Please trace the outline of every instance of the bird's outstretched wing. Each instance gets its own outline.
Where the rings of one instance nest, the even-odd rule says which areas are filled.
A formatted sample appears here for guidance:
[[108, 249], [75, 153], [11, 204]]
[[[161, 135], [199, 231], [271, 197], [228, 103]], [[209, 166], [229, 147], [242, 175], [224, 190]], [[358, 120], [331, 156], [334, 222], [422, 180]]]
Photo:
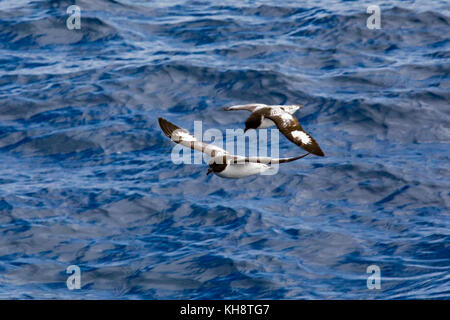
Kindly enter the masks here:
[[265, 107], [268, 105], [263, 104], [251, 103], [253, 104], [238, 105], [227, 107], [222, 108], [227, 111], [236, 110], [246, 110], [252, 112], [257, 108], [260, 107]]
[[173, 141], [180, 144], [195, 150], [200, 151], [212, 157], [215, 157], [221, 155], [225, 155], [229, 153], [225, 150], [212, 144], [208, 144], [204, 142], [197, 139], [186, 130], [177, 126], [174, 124], [160, 117], [158, 120], [160, 126], [165, 135], [166, 135]]
[[275, 123], [277, 127], [288, 139], [308, 152], [318, 156], [324, 156], [323, 152], [318, 144], [310, 134], [304, 131], [302, 127], [296, 118], [296, 117], [280, 108], [263, 108], [260, 110], [258, 110], [258, 114], [261, 114], [262, 116], [271, 120]]

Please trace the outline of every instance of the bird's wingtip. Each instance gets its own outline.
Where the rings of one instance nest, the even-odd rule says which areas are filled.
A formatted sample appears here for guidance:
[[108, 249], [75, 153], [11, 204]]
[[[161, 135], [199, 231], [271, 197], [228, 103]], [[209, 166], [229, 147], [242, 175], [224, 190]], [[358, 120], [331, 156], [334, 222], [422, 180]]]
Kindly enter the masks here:
[[172, 133], [177, 130], [181, 129], [181, 128], [167, 120], [161, 117], [159, 117], [158, 120], [160, 126], [163, 132], [170, 138], [171, 138]]
[[164, 132], [167, 126], [170, 122], [169, 122], [165, 119], [161, 117], [158, 117], [158, 121], [159, 125]]
[[324, 157], [325, 156], [324, 152], [320, 149], [315, 153], [317, 156]]

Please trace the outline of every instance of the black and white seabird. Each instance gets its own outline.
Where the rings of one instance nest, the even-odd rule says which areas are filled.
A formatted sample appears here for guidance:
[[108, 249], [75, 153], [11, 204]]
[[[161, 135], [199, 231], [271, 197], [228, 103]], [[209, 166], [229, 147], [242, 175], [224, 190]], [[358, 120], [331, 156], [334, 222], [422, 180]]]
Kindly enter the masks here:
[[323, 152], [316, 141], [312, 137], [310, 134], [304, 131], [298, 120], [292, 115], [299, 109], [304, 107], [301, 105], [276, 105], [254, 104], [248, 104], [244, 105], [238, 105], [224, 108], [224, 110], [246, 110], [251, 112], [251, 114], [245, 122], [245, 128], [244, 132], [250, 129], [261, 129], [270, 127], [276, 125], [279, 130], [291, 141], [302, 148], [311, 153], [318, 156], [324, 156]]
[[233, 155], [221, 148], [212, 144], [208, 144], [198, 140], [187, 131], [162, 118], [157, 119], [162, 130], [171, 140], [194, 150], [200, 151], [210, 156], [209, 167], [207, 174], [212, 173], [224, 178], [240, 178], [262, 173], [272, 168], [269, 164], [274, 164], [290, 162], [307, 156], [309, 153], [297, 157], [285, 158], [257, 157], [248, 157]]

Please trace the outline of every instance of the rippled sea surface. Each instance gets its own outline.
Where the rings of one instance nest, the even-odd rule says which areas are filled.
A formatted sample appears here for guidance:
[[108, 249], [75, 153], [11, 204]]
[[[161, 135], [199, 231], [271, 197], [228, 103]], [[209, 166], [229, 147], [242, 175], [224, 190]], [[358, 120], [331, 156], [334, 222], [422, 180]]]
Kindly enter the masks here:
[[[367, 29], [367, 5], [357, 1], [175, 1], [153, 2], [124, 0], [44, 1], [0, 1], [0, 298], [131, 299], [444, 299], [450, 298], [450, 4], [446, 1], [380, 1], [381, 30]], [[323, 158], [311, 156], [282, 166], [276, 176], [255, 176], [233, 181], [206, 174], [207, 165], [173, 164], [170, 155], [174, 144], [163, 135], [156, 122], [159, 115], [192, 131], [195, 119], [203, 121], [203, 128], [243, 128], [246, 112], [224, 112], [222, 106], [254, 102], [270, 104], [305, 104], [296, 114], [305, 129], [315, 137], [327, 156]], [[81, 8], [81, 30], [68, 30], [66, 9], [74, 3]], [[81, 267], [81, 289], [70, 291], [66, 285], [68, 265]], [[381, 290], [367, 289], [367, 266], [376, 265], [381, 269]], [[280, 135], [280, 156], [298, 155], [301, 150]]]

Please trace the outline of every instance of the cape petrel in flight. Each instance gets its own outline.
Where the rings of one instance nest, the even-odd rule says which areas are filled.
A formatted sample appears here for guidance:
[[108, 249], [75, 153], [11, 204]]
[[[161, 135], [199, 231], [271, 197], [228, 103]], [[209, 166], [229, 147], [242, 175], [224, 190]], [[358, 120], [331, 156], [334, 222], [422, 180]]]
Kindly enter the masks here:
[[276, 125], [279, 130], [292, 142], [299, 146], [310, 153], [319, 156], [324, 156], [323, 152], [318, 144], [311, 135], [304, 130], [297, 119], [293, 114], [299, 109], [304, 107], [301, 105], [276, 105], [254, 104], [248, 104], [244, 105], [237, 105], [229, 107], [225, 107], [224, 110], [228, 111], [233, 110], [246, 110], [251, 112], [245, 123], [245, 132], [250, 129], [261, 129], [270, 127]]
[[174, 142], [190, 148], [194, 150], [200, 151], [210, 156], [209, 167], [207, 174], [212, 173], [224, 178], [240, 178], [262, 173], [272, 168], [270, 164], [284, 163], [294, 161], [307, 156], [309, 152], [300, 156], [288, 158], [254, 157], [246, 157], [231, 154], [225, 150], [215, 145], [206, 143], [197, 139], [186, 130], [179, 127], [163, 118], [159, 118], [158, 121], [163, 132]]

